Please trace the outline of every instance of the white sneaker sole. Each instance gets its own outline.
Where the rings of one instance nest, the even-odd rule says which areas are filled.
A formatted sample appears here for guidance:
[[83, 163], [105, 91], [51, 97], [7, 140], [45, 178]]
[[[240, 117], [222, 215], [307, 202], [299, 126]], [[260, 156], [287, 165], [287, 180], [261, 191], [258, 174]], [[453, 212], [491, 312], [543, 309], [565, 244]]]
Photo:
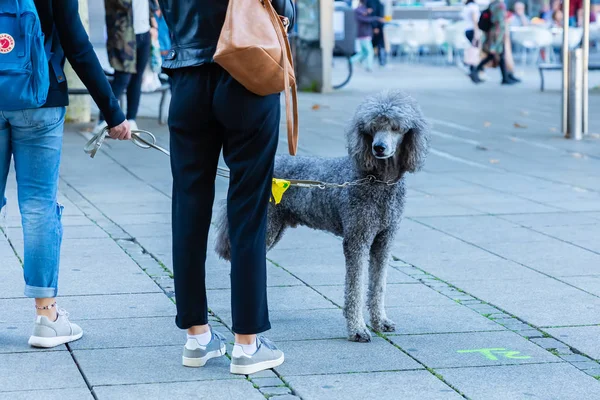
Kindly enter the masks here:
[[230, 372], [233, 374], [246, 375], [250, 375], [261, 371], [270, 369], [275, 368], [281, 365], [284, 361], [284, 354], [280, 358], [275, 360], [265, 361], [256, 364], [250, 365], [238, 365], [230, 364]]
[[226, 347], [222, 346], [221, 350], [217, 350], [207, 353], [203, 358], [189, 358], [182, 355], [182, 362], [183, 366], [195, 368], [201, 367], [205, 365], [210, 359], [225, 355], [226, 353]]
[[45, 337], [30, 336], [28, 343], [31, 347], [45, 348], [52, 348], [64, 344], [78, 340], [83, 336], [83, 331], [77, 335], [71, 336]]

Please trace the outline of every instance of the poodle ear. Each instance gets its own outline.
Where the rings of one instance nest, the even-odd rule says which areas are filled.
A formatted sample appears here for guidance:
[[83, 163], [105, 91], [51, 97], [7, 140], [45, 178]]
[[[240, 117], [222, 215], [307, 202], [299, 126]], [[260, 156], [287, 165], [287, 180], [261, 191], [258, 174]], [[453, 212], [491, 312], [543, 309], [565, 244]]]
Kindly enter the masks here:
[[423, 165], [428, 152], [429, 130], [427, 122], [421, 118], [414, 125], [404, 136], [400, 146], [400, 163], [403, 171], [415, 172], [421, 169]]

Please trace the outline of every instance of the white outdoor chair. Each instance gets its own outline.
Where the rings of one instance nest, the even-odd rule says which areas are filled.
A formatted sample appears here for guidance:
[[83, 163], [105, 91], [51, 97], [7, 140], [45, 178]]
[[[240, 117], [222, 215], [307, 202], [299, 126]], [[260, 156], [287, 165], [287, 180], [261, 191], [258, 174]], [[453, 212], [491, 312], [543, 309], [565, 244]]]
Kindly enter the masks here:
[[[471, 45], [465, 35], [465, 30], [466, 24], [461, 21], [448, 26], [447, 26], [444, 32], [445, 34], [445, 40], [448, 46], [448, 62], [451, 64], [458, 64], [460, 59], [462, 61], [462, 55], [465, 49], [466, 49]], [[460, 56], [456, 58], [456, 62], [454, 61], [456, 56]]]

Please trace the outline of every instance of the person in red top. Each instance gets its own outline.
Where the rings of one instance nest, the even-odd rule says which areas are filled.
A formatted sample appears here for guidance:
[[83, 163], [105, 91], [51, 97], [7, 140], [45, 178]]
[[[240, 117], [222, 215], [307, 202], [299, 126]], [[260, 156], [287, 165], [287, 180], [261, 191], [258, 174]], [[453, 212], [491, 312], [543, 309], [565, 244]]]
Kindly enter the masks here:
[[[573, 27], [574, 26], [582, 26], [583, 16], [583, 0], [571, 0], [569, 6], [570, 4], [569, 19], [569, 25]], [[593, 11], [590, 15], [590, 22], [596, 22], [596, 15]]]

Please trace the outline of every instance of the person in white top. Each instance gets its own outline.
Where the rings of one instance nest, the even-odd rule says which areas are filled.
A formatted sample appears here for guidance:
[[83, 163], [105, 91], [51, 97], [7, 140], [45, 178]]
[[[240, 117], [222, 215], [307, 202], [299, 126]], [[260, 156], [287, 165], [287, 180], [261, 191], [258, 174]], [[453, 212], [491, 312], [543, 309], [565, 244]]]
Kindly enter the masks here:
[[[151, 38], [157, 34], [156, 27], [156, 22], [150, 10], [157, 6], [155, 0], [105, 0], [106, 23], [107, 29], [107, 50], [110, 63], [114, 70], [114, 78], [111, 85], [115, 97], [119, 98], [126, 90], [127, 102], [127, 108], [126, 117], [132, 129], [137, 129], [136, 119], [140, 102], [143, 73], [149, 61], [151, 46]], [[94, 132], [100, 132], [106, 125], [103, 115], [99, 114], [99, 122]]]
[[[478, 24], [481, 13], [479, 6], [474, 0], [467, 0], [466, 4], [462, 11], [462, 16], [465, 26], [465, 34], [467, 38], [472, 44], [473, 46], [477, 47], [481, 36], [481, 32], [478, 27]], [[472, 71], [476, 66], [470, 66]]]

